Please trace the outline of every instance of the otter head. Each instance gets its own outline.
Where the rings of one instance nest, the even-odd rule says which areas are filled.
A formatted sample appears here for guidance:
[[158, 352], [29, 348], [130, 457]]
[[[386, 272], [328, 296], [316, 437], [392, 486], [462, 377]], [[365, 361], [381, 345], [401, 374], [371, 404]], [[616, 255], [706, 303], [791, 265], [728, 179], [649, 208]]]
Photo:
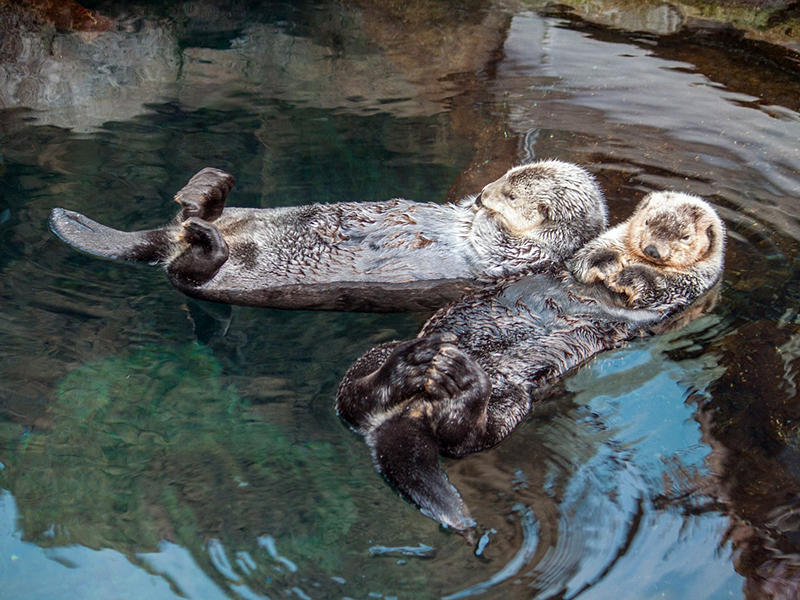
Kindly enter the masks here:
[[491, 214], [497, 223], [513, 236], [533, 238], [540, 237], [544, 230], [562, 230], [579, 239], [557, 240], [571, 246], [573, 250], [601, 232], [607, 224], [607, 213], [603, 195], [590, 173], [575, 165], [555, 160], [545, 160], [513, 168], [500, 178], [486, 186], [475, 200], [475, 211], [484, 210]]
[[631, 253], [645, 261], [658, 266], [665, 266], [677, 269], [686, 269], [703, 260], [713, 257], [722, 258], [724, 234], [724, 225], [714, 209], [699, 197], [677, 192], [654, 192], [647, 195], [638, 206], [628, 222], [626, 244]]

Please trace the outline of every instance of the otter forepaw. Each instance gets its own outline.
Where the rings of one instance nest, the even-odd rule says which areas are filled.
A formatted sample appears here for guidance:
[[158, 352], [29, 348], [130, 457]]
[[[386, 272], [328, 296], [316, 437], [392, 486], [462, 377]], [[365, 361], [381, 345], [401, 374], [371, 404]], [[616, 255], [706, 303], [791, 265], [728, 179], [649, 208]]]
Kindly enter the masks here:
[[211, 222], [220, 216], [224, 209], [226, 200], [235, 183], [233, 176], [221, 170], [212, 168], [205, 168], [192, 177], [187, 184], [175, 196], [175, 201], [182, 205], [180, 220], [185, 221], [190, 218], [195, 217]]
[[229, 249], [220, 231], [214, 225], [196, 217], [192, 217], [183, 223], [179, 238], [187, 244], [187, 248], [169, 264], [167, 270], [170, 276], [180, 281], [194, 286], [198, 286], [212, 278], [226, 261], [229, 255]]
[[663, 276], [655, 270], [645, 265], [631, 265], [624, 268], [606, 282], [609, 289], [627, 296], [629, 306], [642, 307], [654, 301], [659, 291], [665, 290], [666, 282]]
[[605, 280], [623, 267], [620, 256], [615, 251], [605, 248], [600, 248], [591, 252], [580, 260], [576, 275], [583, 282], [589, 284]]

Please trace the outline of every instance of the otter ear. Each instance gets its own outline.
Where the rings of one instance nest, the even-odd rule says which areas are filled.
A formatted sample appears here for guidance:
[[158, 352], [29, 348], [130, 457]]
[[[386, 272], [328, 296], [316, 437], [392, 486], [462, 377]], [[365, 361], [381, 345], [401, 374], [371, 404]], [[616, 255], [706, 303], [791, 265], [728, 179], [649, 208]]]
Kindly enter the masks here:
[[642, 211], [650, 205], [653, 195], [654, 194], [650, 193], [643, 198], [637, 206], [635, 210], [638, 212]]
[[543, 219], [546, 220], [550, 218], [550, 208], [547, 204], [543, 203], [538, 203], [537, 208], [538, 212], [542, 215]]
[[689, 216], [696, 222], [700, 222], [704, 220], [705, 213], [700, 207], [696, 206], [689, 206], [688, 209]]
[[717, 234], [716, 233], [714, 224], [713, 223], [708, 226], [706, 230], [706, 234], [708, 238], [710, 247], [713, 248], [716, 238]]
[[708, 247], [702, 255], [698, 260], [705, 260], [714, 251], [717, 235], [713, 222], [706, 227], [705, 232], [706, 236], [708, 240]]

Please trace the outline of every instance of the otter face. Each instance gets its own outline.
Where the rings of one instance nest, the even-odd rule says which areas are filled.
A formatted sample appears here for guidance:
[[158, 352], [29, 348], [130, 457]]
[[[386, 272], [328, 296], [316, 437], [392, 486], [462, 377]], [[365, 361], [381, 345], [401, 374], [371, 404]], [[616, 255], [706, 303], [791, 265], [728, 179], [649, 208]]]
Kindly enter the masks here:
[[679, 269], [687, 269], [707, 257], [720, 246], [723, 235], [723, 226], [716, 212], [707, 204], [699, 198], [687, 194], [672, 192], [654, 192], [644, 198], [628, 222], [626, 243], [632, 254], [651, 264]]
[[512, 180], [508, 174], [484, 187], [480, 195], [476, 198], [475, 205], [476, 210], [483, 209], [492, 214], [497, 221], [512, 235], [524, 237], [529, 237], [532, 232], [541, 225], [547, 215], [547, 205], [536, 201], [536, 196], [528, 195], [529, 185], [526, 189], [519, 185], [518, 181]]
[[579, 223], [587, 229], [589, 238], [597, 235], [606, 226], [606, 208], [602, 193], [590, 174], [578, 166], [554, 160], [546, 160], [513, 168], [500, 178], [485, 187], [475, 201], [475, 210], [486, 210], [512, 235], [523, 237], [534, 237], [542, 226], [548, 224]]

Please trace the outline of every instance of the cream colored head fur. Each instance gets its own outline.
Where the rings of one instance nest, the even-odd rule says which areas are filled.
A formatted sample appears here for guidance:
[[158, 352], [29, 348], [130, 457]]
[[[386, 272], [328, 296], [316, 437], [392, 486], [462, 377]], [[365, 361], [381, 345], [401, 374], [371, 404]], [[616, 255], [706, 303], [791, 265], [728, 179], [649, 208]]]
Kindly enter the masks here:
[[725, 228], [720, 218], [710, 205], [698, 197], [678, 192], [659, 191], [648, 194], [637, 207], [633, 215], [628, 219], [623, 242], [630, 255], [659, 267], [684, 270], [702, 261], [721, 261], [724, 251]]
[[591, 174], [576, 165], [556, 160], [544, 160], [513, 168], [500, 178], [484, 187], [476, 202], [476, 209], [483, 207], [492, 213], [495, 218], [511, 235], [521, 237], [539, 237], [542, 227], [562, 227], [573, 222], [584, 230], [591, 231], [597, 236], [607, 225], [607, 213], [602, 193]]

